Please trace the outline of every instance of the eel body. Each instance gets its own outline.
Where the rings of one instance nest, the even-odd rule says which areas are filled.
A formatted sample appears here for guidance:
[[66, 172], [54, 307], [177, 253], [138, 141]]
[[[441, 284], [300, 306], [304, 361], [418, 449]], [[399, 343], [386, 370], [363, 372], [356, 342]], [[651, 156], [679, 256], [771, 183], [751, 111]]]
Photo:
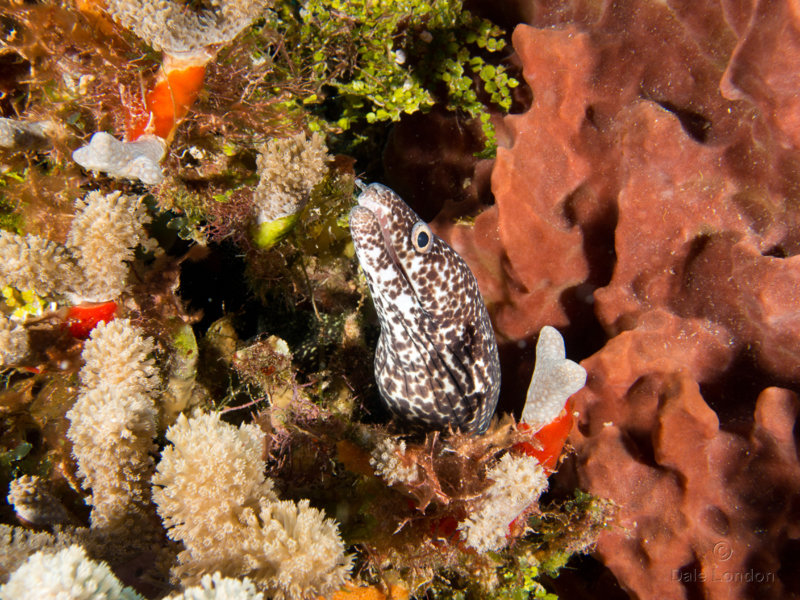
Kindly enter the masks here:
[[375, 374], [380, 394], [392, 412], [412, 424], [427, 428], [442, 429], [451, 426], [466, 433], [483, 433], [487, 428], [496, 408], [500, 385], [500, 370], [496, 341], [487, 311], [473, 274], [460, 256], [433, 232], [397, 194], [385, 186], [373, 183], [361, 193], [350, 215], [350, 226], [357, 256], [366, 277], [382, 329], [375, 355]]

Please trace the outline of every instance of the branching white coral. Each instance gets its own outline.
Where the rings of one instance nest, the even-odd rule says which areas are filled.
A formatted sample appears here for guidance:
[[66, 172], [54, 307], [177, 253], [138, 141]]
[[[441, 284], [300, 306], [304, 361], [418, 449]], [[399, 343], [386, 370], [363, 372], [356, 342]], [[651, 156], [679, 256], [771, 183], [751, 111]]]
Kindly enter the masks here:
[[147, 513], [150, 500], [149, 480], [153, 471], [153, 461], [150, 455], [155, 449], [157, 411], [152, 396], [157, 384], [152, 361], [146, 357], [152, 348], [152, 340], [144, 339], [125, 318], [95, 327], [84, 349], [86, 364], [80, 374], [83, 385], [80, 396], [67, 415], [70, 425], [67, 435], [73, 445], [73, 451], [78, 463], [78, 473], [86, 487], [92, 490], [92, 527], [111, 532], [131, 531], [141, 527], [139, 522]]
[[405, 460], [406, 446], [405, 441], [396, 442], [388, 437], [380, 440], [371, 453], [370, 463], [376, 474], [384, 480], [388, 485], [399, 484], [411, 485], [419, 479], [418, 465], [412, 461]]
[[73, 451], [78, 463], [78, 474], [92, 493], [91, 527], [112, 531], [136, 530], [149, 502], [149, 479], [153, 464], [150, 453], [155, 451], [154, 439], [157, 412], [152, 398], [142, 393], [123, 393], [108, 384], [84, 392], [67, 415], [71, 423], [67, 435], [73, 444]]
[[237, 428], [221, 421], [218, 413], [209, 413], [188, 419], [182, 414], [168, 430], [166, 436], [173, 445], [164, 449], [153, 480], [153, 497], [166, 527], [170, 529], [170, 537], [183, 541], [188, 549], [196, 544], [200, 547], [238, 525], [234, 513], [244, 506], [256, 506], [260, 497], [275, 499], [271, 481], [264, 476], [265, 464], [261, 457], [263, 449], [264, 434], [256, 425], [244, 424]]
[[145, 207], [137, 196], [123, 196], [120, 191], [105, 195], [95, 190], [82, 199], [75, 200], [76, 212], [67, 242], [83, 276], [83, 281], [72, 294], [84, 301], [101, 301], [117, 297], [124, 289], [128, 271], [127, 262], [133, 260], [135, 248], [140, 244], [148, 246], [150, 242], [143, 226], [151, 221]]
[[79, 279], [79, 274], [66, 249], [58, 244], [30, 234], [22, 236], [0, 229], [0, 286], [11, 286], [21, 291], [30, 290], [41, 296], [45, 296], [71, 289]]
[[566, 353], [563, 338], [555, 328], [546, 326], [541, 329], [536, 349], [536, 362], [521, 420], [531, 425], [534, 431], [551, 422], [558, 416], [570, 396], [582, 388], [586, 380], [586, 372], [584, 368], [565, 357]]
[[253, 583], [247, 578], [240, 580], [222, 577], [218, 572], [213, 575], [204, 575], [200, 581], [200, 585], [187, 588], [183, 593], [167, 597], [165, 600], [263, 600], [263, 594], [257, 591]]
[[0, 524], [0, 583], [6, 582], [13, 571], [27, 560], [34, 552], [46, 550], [52, 553], [74, 544], [86, 541], [88, 537], [88, 529], [71, 527], [67, 530], [63, 530], [56, 526], [53, 533], [34, 531], [30, 529]]
[[547, 475], [536, 458], [525, 455], [506, 454], [487, 474], [487, 478], [494, 482], [485, 492], [475, 511], [459, 524], [458, 528], [462, 533], [466, 544], [479, 552], [496, 551], [505, 547], [510, 524], [527, 508], [537, 500], [547, 487]]
[[28, 354], [29, 348], [29, 340], [27, 330], [23, 327], [10, 320], [0, 313], [0, 367], [17, 363], [23, 359]]
[[33, 598], [60, 600], [145, 600], [131, 588], [124, 587], [114, 575], [107, 564], [90, 560], [81, 546], [74, 545], [55, 553], [41, 551], [34, 554], [12, 574], [7, 584], [0, 588], [0, 597], [4, 600], [29, 600]]
[[264, 475], [265, 463], [260, 459], [264, 434], [254, 425], [242, 425], [238, 428], [222, 422], [217, 414], [207, 414], [187, 419], [182, 415], [166, 434], [173, 446], [165, 449], [153, 480], [153, 496], [170, 537], [183, 542], [186, 550], [180, 553], [178, 573], [191, 582], [202, 575], [218, 571], [227, 576], [250, 576], [259, 587], [272, 593], [273, 597], [297, 599], [329, 593], [341, 586], [347, 576], [351, 560], [346, 555], [335, 523], [305, 501], [298, 503], [277, 501], [270, 482]]
[[[262, 500], [258, 523], [250, 519], [250, 541], [259, 544], [268, 544], [269, 549], [262, 555], [269, 558], [263, 564], [261, 572], [266, 577], [273, 568], [275, 572], [272, 581], [266, 580], [267, 589], [271, 589], [276, 599], [288, 598], [295, 600], [310, 597], [327, 596], [342, 586], [347, 578], [351, 564], [351, 558], [345, 555], [337, 524], [332, 519], [326, 518], [323, 512], [310, 506], [306, 499], [298, 503], [283, 501], [269, 503]], [[257, 523], [262, 524], [260, 534], [254, 527]]]
[[41, 477], [24, 475], [11, 481], [9, 485], [9, 492], [7, 498], [9, 504], [13, 506], [18, 517], [33, 525], [46, 526], [69, 522], [71, 518], [62, 504], [50, 491]]
[[163, 182], [163, 174], [159, 163], [165, 154], [166, 146], [165, 141], [156, 136], [147, 135], [130, 142], [122, 142], [105, 132], [97, 132], [92, 137], [89, 144], [74, 151], [72, 155], [73, 160], [86, 170], [104, 172], [114, 178], [134, 179], [149, 185], [155, 185]]
[[271, 0], [211, 0], [207, 2], [188, 3], [175, 0], [106, 0], [106, 8], [110, 15], [124, 27], [130, 29], [155, 49], [173, 54], [180, 53], [199, 54], [209, 45], [228, 43], [255, 19], [270, 4]]
[[303, 132], [290, 138], [270, 140], [262, 149], [257, 161], [260, 180], [255, 192], [256, 203], [259, 211], [258, 219], [261, 224], [298, 213], [309, 200], [312, 189], [321, 182], [327, 172], [327, 164], [329, 157], [323, 136], [315, 131], [309, 140]]

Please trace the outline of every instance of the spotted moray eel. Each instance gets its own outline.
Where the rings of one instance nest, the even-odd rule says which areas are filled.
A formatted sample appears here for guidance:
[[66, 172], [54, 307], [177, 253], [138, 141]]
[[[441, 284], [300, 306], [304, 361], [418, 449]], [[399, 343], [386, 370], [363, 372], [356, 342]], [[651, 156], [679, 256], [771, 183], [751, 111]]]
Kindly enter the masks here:
[[433, 232], [395, 192], [379, 184], [371, 184], [361, 193], [350, 215], [350, 228], [357, 256], [366, 277], [382, 329], [375, 355], [375, 374], [380, 394], [392, 412], [413, 425], [442, 429], [451, 426], [469, 434], [485, 432], [496, 407], [500, 383], [500, 371], [496, 341], [488, 314], [473, 274], [460, 256]]

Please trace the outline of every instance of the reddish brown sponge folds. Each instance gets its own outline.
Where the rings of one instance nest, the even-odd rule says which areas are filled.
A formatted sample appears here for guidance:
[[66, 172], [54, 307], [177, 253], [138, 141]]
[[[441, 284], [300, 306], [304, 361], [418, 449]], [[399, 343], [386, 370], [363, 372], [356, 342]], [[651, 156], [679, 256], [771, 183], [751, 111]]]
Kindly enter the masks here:
[[547, 323], [566, 330], [573, 341], [602, 329], [606, 337], [585, 343], [599, 349], [581, 363], [588, 371], [587, 387], [573, 398], [580, 417], [571, 437], [579, 486], [620, 504], [622, 527], [602, 535], [596, 553], [633, 598], [781, 598], [800, 593], [800, 479], [796, 424], [800, 383], [800, 43], [800, 15], [790, 1], [717, 2], [629, 2], [533, 4], [531, 26], [519, 25], [512, 40], [534, 100], [527, 112], [505, 117], [500, 137], [511, 141], [498, 151], [491, 182], [496, 202], [470, 225], [439, 226], [440, 233], [467, 259], [487, 300], [499, 338], [511, 341], [529, 339]]

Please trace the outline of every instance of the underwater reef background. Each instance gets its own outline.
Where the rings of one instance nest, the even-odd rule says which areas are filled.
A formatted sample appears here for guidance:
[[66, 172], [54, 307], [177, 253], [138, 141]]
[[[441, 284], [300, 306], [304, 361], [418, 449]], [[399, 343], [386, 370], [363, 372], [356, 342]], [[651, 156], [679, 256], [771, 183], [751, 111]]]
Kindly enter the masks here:
[[[340, 598], [800, 598], [800, 462], [797, 425], [800, 366], [800, 13], [790, 0], [459, 2], [310, 0], [306, 2], [164, 2], [183, 29], [162, 30], [159, 15], [136, 2], [10, 2], [0, 7], [0, 282], [2, 286], [0, 484], [8, 499], [0, 508], [0, 582], [11, 600], [17, 586], [58, 565], [92, 564], [91, 576], [119, 597], [189, 597], [193, 585], [213, 597]], [[379, 325], [346, 228], [358, 178], [390, 185], [469, 263], [486, 302], [500, 347], [502, 382], [498, 418], [484, 436], [408, 432], [382, 406], [371, 370]], [[548, 324], [562, 331], [568, 356], [587, 369], [587, 384], [567, 404], [574, 417], [564, 457], [552, 475], [562, 447], [531, 436], [508, 416], [522, 413], [539, 331]]]

